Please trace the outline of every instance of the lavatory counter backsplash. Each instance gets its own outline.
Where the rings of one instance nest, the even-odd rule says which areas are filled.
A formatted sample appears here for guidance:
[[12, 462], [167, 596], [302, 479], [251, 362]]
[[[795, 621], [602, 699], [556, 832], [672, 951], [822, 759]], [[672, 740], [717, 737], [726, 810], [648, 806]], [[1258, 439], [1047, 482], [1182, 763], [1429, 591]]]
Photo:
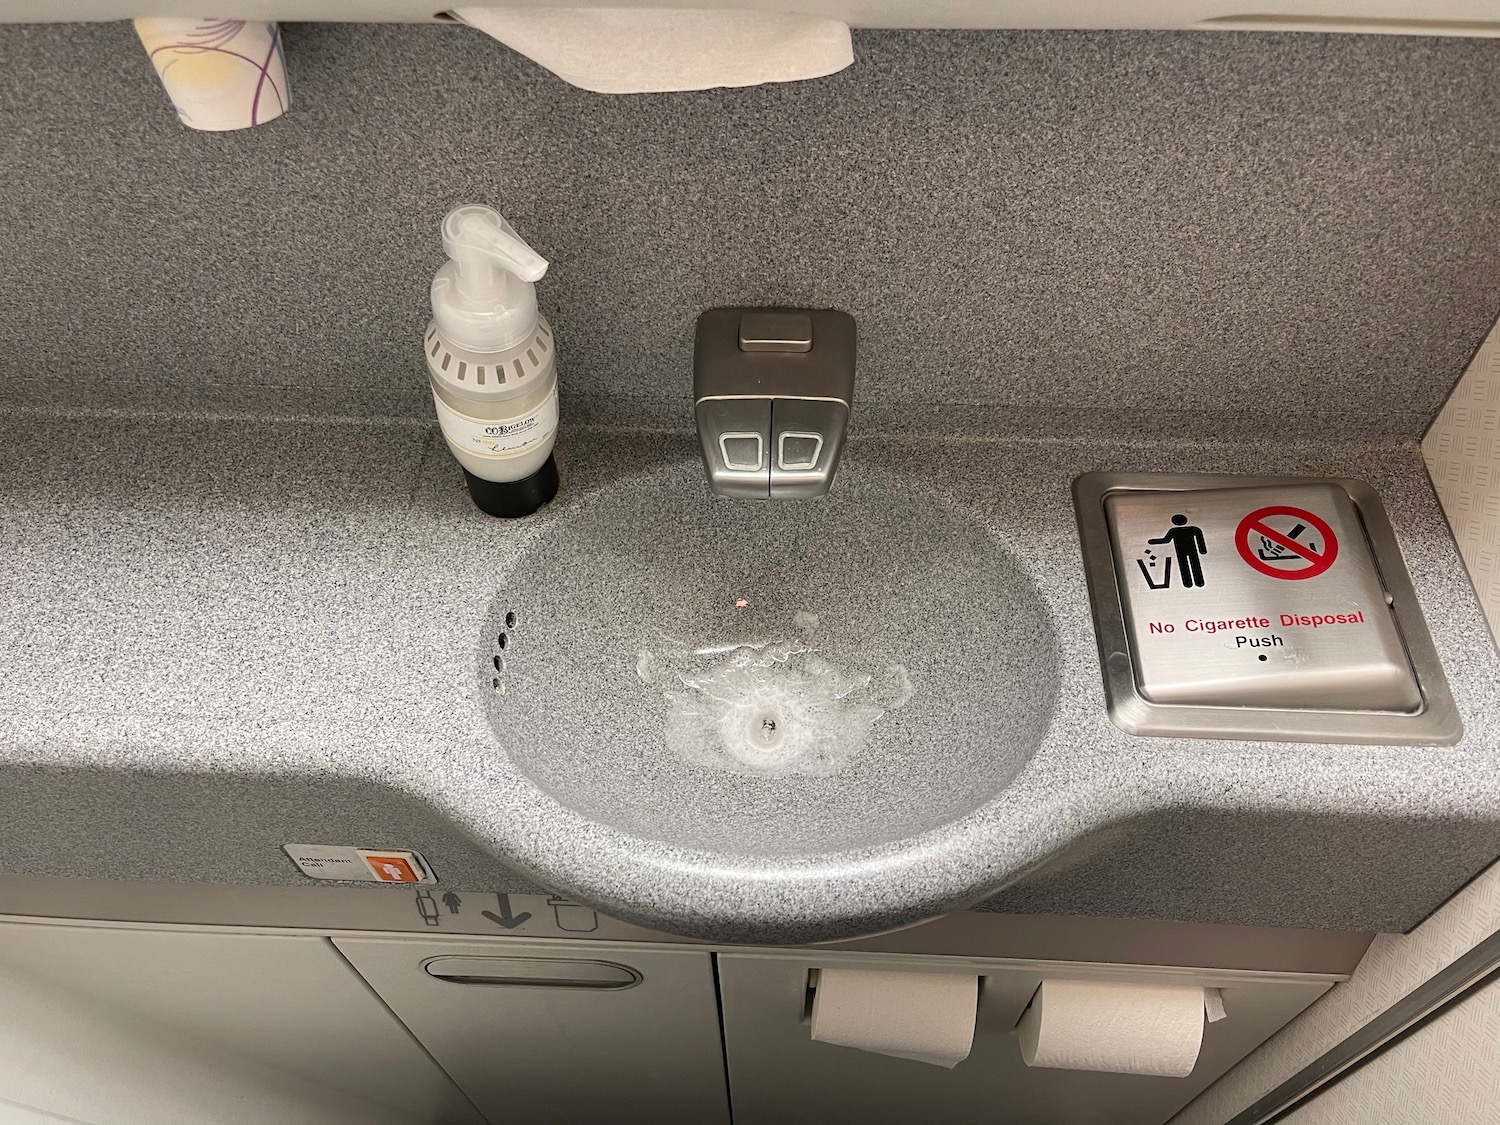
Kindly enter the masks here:
[[703, 307], [761, 303], [840, 307], [858, 317], [861, 336], [856, 426], [941, 425], [963, 416], [995, 429], [1158, 427], [1184, 437], [1308, 435], [1334, 441], [1418, 438], [1500, 309], [1500, 40], [1215, 33], [857, 32], [855, 66], [828, 79], [743, 90], [619, 97], [577, 91], [478, 33], [454, 26], [290, 25], [285, 30], [293, 110], [257, 129], [213, 135], [179, 127], [128, 24], [0, 26], [0, 191], [6, 243], [0, 259], [0, 405], [425, 416], [430, 409], [419, 353], [442, 214], [465, 200], [495, 204], [554, 265], [539, 291], [559, 336], [564, 409], [575, 420], [688, 427], [692, 323]]

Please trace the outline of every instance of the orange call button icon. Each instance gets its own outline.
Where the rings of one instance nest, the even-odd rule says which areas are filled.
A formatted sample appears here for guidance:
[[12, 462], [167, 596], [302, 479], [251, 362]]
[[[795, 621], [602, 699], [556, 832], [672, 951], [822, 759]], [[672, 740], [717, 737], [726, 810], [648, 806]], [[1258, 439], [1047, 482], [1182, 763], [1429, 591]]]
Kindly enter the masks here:
[[387, 882], [410, 883], [420, 882], [421, 878], [407, 859], [398, 856], [364, 855], [364, 860], [378, 880]]

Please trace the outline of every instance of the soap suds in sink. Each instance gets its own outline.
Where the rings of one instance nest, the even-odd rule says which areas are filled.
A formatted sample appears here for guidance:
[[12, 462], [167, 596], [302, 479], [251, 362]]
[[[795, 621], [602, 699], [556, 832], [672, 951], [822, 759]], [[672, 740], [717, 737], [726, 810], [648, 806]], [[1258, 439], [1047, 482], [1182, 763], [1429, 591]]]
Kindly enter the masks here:
[[803, 611], [793, 618], [795, 640], [711, 643], [692, 646], [668, 639], [660, 652], [641, 651], [635, 670], [642, 682], [663, 687], [667, 701], [666, 744], [670, 751], [688, 762], [769, 777], [830, 775], [842, 769], [867, 742], [875, 723], [888, 711], [900, 707], [912, 697], [913, 687], [904, 665], [892, 664], [872, 674], [844, 669], [813, 645], [812, 635], [820, 624], [817, 615]]

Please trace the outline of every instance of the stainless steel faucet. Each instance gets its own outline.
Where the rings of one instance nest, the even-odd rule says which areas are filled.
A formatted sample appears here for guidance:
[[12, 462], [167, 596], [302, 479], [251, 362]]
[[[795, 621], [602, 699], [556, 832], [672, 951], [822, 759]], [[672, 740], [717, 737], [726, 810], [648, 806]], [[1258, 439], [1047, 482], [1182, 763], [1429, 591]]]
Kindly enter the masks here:
[[720, 495], [745, 498], [800, 498], [827, 494], [837, 470], [851, 409], [855, 364], [855, 321], [849, 314], [835, 310], [736, 307], [706, 310], [698, 318], [695, 343], [694, 392], [697, 427], [711, 491]]

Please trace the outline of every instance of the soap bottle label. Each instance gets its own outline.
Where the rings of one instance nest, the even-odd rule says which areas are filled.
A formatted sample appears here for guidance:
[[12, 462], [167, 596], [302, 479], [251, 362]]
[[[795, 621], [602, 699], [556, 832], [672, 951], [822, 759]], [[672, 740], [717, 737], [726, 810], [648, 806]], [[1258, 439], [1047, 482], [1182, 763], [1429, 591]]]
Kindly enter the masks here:
[[546, 399], [530, 412], [516, 416], [497, 418], [478, 418], [456, 411], [435, 393], [434, 400], [438, 417], [444, 434], [456, 447], [476, 456], [501, 458], [517, 454], [551, 437], [555, 432], [559, 419], [557, 390], [555, 384]]

